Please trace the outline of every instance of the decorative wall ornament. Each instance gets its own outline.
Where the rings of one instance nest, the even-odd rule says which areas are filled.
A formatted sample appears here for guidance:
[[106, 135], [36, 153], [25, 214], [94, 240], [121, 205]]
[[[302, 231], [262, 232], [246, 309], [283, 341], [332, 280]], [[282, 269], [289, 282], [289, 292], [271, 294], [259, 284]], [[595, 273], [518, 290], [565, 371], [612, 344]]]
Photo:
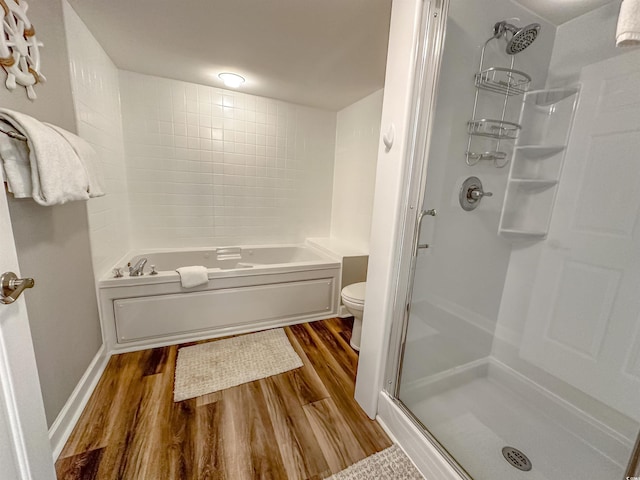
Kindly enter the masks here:
[[27, 91], [28, 98], [34, 101], [37, 97], [34, 88], [35, 84], [45, 82], [46, 78], [40, 71], [40, 60], [39, 47], [44, 45], [36, 40], [35, 29], [27, 17], [28, 4], [23, 0], [0, 0], [0, 6], [3, 11], [2, 27], [3, 31], [0, 37], [0, 64], [7, 73], [6, 86], [9, 90], [14, 90], [17, 85], [24, 86]]

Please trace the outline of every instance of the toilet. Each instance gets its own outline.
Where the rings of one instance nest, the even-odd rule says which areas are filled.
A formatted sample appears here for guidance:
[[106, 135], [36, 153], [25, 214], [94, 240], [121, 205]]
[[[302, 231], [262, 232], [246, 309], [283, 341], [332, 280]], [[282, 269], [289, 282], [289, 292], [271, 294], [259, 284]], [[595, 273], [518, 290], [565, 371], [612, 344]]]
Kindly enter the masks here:
[[354, 321], [350, 345], [355, 350], [359, 352], [361, 336], [365, 294], [366, 286], [366, 282], [354, 283], [343, 288], [341, 294], [343, 304], [354, 317]]

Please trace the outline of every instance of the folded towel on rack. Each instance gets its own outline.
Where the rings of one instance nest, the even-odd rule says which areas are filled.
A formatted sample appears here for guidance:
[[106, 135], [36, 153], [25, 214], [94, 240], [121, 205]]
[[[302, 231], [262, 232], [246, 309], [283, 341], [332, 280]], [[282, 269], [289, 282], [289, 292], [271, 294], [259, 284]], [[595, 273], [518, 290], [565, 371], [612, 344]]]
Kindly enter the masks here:
[[[2, 167], [9, 191], [13, 194], [15, 198], [26, 198], [32, 196], [32, 188], [29, 152], [26, 142], [22, 140], [10, 137], [4, 134], [0, 134], [0, 156]], [[14, 131], [13, 127], [5, 122], [0, 120], [0, 128], [7, 131]]]
[[97, 153], [90, 144], [80, 137], [53, 124], [44, 123], [59, 133], [72, 147], [85, 168], [88, 177], [89, 185], [88, 193], [91, 198], [97, 197], [105, 195], [102, 182], [103, 176], [99, 169], [99, 161]]
[[618, 19], [616, 35], [616, 46], [620, 47], [631, 46], [640, 46], [640, 0], [623, 0], [622, 2]]
[[207, 269], [203, 266], [188, 266], [184, 267], [180, 267], [175, 270], [179, 273], [181, 279], [181, 283], [183, 288], [191, 288], [208, 283], [208, 273]]
[[[98, 181], [94, 183], [94, 195], [90, 194], [91, 186], [88, 169], [78, 155], [70, 141], [57, 130], [27, 115], [0, 107], [0, 120], [27, 138], [26, 142], [13, 139], [5, 135], [0, 135], [0, 156], [3, 162], [8, 184], [13, 194], [18, 198], [31, 196], [37, 203], [47, 206], [77, 200], [86, 200], [90, 197], [102, 194]], [[28, 170], [24, 165], [28, 157]]]

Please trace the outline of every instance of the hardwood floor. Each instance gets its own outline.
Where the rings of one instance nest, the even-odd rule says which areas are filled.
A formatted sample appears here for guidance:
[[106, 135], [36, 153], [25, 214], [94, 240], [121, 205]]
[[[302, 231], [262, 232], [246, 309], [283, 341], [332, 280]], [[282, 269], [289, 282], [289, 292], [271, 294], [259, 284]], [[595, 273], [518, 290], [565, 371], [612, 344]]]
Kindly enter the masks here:
[[113, 479], [145, 480], [184, 479], [202, 480], [209, 479], [245, 480], [262, 479], [323, 479], [392, 444], [378, 424], [368, 418], [353, 399], [355, 377], [358, 357], [348, 344], [351, 330], [350, 320], [332, 319], [323, 321], [286, 327], [285, 331], [304, 364], [302, 368], [186, 401], [173, 403], [173, 380], [177, 350], [185, 344], [123, 354], [112, 357], [96, 389], [56, 464], [58, 480]]

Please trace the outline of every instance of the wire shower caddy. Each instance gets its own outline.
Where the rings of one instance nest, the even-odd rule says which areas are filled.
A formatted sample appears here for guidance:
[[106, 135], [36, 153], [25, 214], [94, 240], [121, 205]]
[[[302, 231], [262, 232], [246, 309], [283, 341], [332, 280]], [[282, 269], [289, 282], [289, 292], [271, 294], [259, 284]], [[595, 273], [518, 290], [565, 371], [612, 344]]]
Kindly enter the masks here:
[[[467, 124], [468, 142], [465, 157], [467, 165], [472, 166], [477, 164], [481, 161], [493, 161], [495, 167], [503, 169], [509, 162], [508, 153], [500, 150], [501, 142], [516, 139], [521, 129], [519, 124], [505, 120], [509, 98], [513, 96], [523, 96], [529, 88], [531, 83], [531, 77], [524, 72], [514, 69], [515, 57], [511, 56], [510, 68], [492, 66], [485, 69], [484, 62], [486, 48], [491, 38], [482, 48], [478, 72], [474, 75], [474, 82], [476, 90], [471, 120]], [[478, 107], [479, 94], [481, 90], [504, 96], [501, 115], [499, 119], [481, 118], [476, 118]], [[488, 137], [496, 140], [495, 149], [484, 151], [472, 151], [472, 141], [474, 136]]]

